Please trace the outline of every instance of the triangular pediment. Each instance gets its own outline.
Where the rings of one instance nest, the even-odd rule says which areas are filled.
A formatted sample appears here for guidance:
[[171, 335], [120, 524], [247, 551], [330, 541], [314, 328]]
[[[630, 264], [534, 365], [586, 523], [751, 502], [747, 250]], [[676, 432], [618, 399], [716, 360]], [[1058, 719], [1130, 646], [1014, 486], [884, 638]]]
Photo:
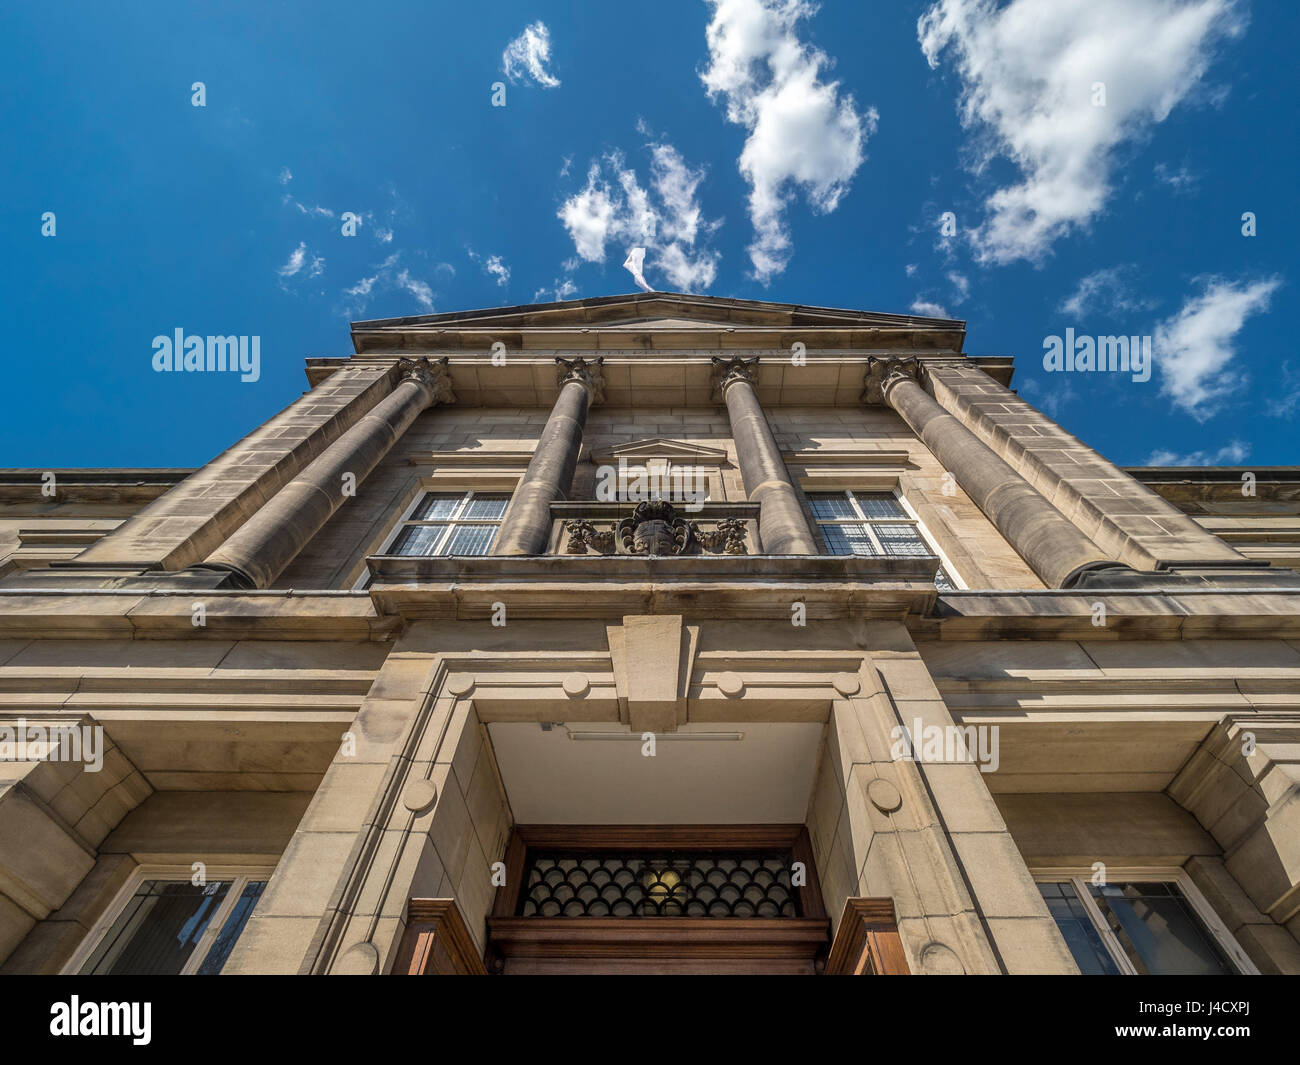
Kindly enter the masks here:
[[409, 332], [530, 330], [535, 331], [639, 331], [778, 329], [861, 329], [865, 328], [950, 330], [961, 323], [943, 319], [678, 293], [652, 292], [538, 304], [411, 316], [352, 323], [354, 335], [394, 330]]
[[616, 461], [621, 458], [629, 462], [657, 459], [666, 459], [679, 462], [690, 461], [698, 463], [718, 464], [727, 459], [727, 451], [665, 438], [652, 438], [622, 444], [594, 453], [592, 457], [599, 461]]

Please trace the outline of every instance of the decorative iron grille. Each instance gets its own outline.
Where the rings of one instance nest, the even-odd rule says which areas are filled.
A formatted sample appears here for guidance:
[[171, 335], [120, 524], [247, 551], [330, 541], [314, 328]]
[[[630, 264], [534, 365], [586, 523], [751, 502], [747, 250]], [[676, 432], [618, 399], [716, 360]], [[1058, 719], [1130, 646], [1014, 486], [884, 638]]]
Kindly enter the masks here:
[[518, 915], [526, 917], [652, 917], [767, 918], [800, 917], [797, 891], [792, 883], [792, 853], [788, 851], [753, 853], [708, 853], [700, 852], [575, 854], [547, 852], [529, 853]]

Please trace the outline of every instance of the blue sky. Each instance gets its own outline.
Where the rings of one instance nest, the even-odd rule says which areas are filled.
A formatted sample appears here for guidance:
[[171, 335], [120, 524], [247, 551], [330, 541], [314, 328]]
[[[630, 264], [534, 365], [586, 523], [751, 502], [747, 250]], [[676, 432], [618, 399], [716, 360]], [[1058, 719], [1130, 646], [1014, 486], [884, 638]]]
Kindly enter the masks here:
[[[303, 358], [350, 353], [349, 320], [631, 292], [638, 286], [623, 260], [642, 246], [644, 282], [663, 289], [966, 319], [969, 353], [1015, 355], [1022, 393], [1118, 463], [1295, 464], [1300, 362], [1285, 320], [1297, 282], [1295, 62], [1300, 5], [1262, 0], [957, 0], [816, 6], [796, 0], [663, 0], [653, 7], [591, 2], [201, 4], [24, 2], [6, 4], [0, 46], [7, 90], [0, 102], [3, 307], [10, 353], [0, 436], [0, 465], [26, 467], [200, 465], [304, 391]], [[1146, 383], [1120, 373], [1045, 373], [1044, 340], [1069, 328], [1077, 335], [1154, 335], [1156, 371]], [[261, 377], [153, 371], [154, 336], [186, 333], [260, 336]], [[361, 219], [353, 237], [342, 234], [347, 211]], [[1255, 236], [1243, 236], [1243, 213], [1255, 213]], [[205, 107], [193, 106], [193, 83], [203, 82]]]

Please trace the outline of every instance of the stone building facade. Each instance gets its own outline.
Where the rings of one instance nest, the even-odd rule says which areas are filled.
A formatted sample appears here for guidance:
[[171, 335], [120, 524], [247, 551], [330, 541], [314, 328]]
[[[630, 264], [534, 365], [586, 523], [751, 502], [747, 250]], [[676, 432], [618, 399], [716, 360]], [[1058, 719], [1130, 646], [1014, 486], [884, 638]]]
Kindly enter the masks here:
[[1011, 391], [1012, 359], [965, 355], [963, 322], [683, 295], [651, 294], [355, 323], [353, 356], [307, 360], [308, 392], [199, 470], [0, 470], [0, 972], [469, 973], [645, 972], [962, 973], [1300, 973], [1300, 474], [1295, 470], [1120, 470]]

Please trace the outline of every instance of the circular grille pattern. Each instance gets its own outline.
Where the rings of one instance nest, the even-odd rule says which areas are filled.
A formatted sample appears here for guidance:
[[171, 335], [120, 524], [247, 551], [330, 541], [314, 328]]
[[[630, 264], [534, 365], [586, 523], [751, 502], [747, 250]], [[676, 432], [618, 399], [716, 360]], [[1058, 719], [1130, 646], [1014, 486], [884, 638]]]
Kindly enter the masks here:
[[580, 856], [556, 854], [530, 854], [519, 915], [529, 917], [717, 917], [758, 918], [798, 917], [797, 893], [791, 883], [792, 855], [788, 853], [714, 854], [695, 853]]

